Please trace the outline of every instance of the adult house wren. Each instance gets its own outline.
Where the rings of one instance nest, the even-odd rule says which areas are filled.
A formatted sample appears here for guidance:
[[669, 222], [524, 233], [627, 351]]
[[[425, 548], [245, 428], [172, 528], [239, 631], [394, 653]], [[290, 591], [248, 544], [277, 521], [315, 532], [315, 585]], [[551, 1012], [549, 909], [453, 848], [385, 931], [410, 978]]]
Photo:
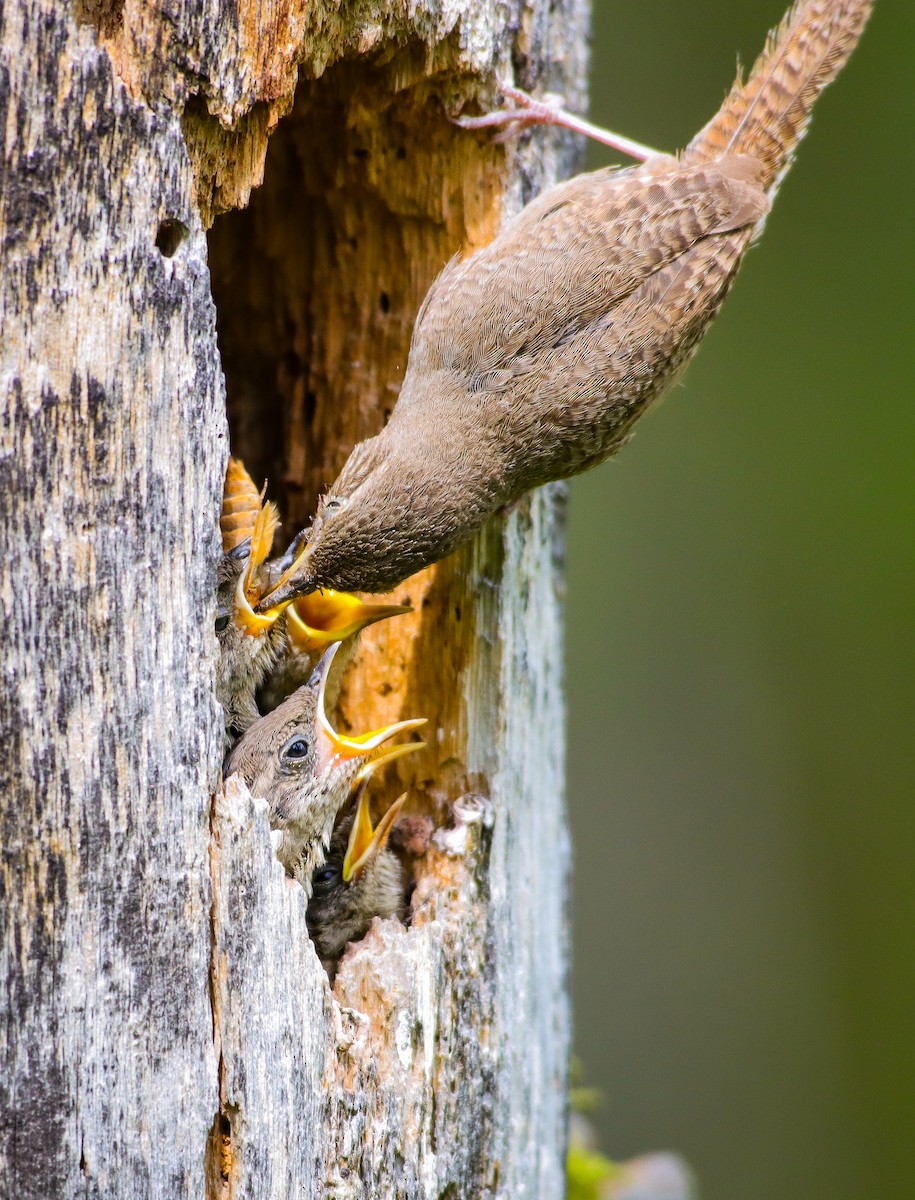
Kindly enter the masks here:
[[406, 792], [391, 805], [376, 827], [372, 827], [366, 780], [360, 787], [357, 801], [352, 811], [334, 829], [325, 863], [313, 873], [312, 892], [307, 911], [308, 929], [324, 968], [331, 977], [347, 944], [365, 936], [375, 916], [405, 918], [407, 907], [407, 881], [402, 862], [386, 845], [394, 823], [406, 798]]
[[844, 64], [863, 30], [873, 0], [801, 0], [769, 39], [746, 82], [737, 81], [719, 112], [677, 157], [651, 155], [641, 166], [583, 174], [553, 187], [529, 204], [490, 245], [467, 258], [454, 258], [435, 281], [417, 316], [403, 387], [388, 424], [380, 434], [357, 445], [319, 507], [313, 525], [286, 553], [283, 570], [257, 610], [321, 587], [376, 592], [387, 590], [464, 543], [489, 517], [537, 485], [584, 471], [620, 449], [640, 414], [668, 388], [688, 360], [730, 288], [744, 254], [761, 230], [776, 189], [806, 128], [813, 102]]
[[334, 731], [325, 711], [325, 695], [328, 676], [339, 643], [335, 643], [324, 655], [309, 681], [269, 714], [254, 722], [234, 746], [226, 762], [225, 775], [240, 774], [253, 795], [267, 800], [270, 826], [283, 832], [278, 855], [287, 872], [310, 893], [312, 874], [323, 861], [336, 816], [355, 784], [388, 761], [421, 748], [423, 743], [415, 742], [389, 747], [385, 745], [394, 735], [420, 727], [426, 719], [405, 720], [363, 735], [348, 738]]

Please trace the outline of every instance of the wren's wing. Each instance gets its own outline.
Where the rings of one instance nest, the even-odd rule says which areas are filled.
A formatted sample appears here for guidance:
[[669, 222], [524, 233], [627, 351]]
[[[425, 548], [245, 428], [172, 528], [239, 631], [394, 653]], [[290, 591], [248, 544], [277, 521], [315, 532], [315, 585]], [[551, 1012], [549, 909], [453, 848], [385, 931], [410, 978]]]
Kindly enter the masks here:
[[660, 397], [688, 361], [728, 291], [751, 236], [751, 231], [738, 230], [701, 239], [630, 292], [605, 318], [577, 331], [541, 358], [537, 372], [517, 373], [504, 395], [505, 415], [527, 452], [512, 463], [513, 488], [525, 490], [552, 479], [571, 476], [597, 464], [618, 449], [627, 438], [632, 425], [650, 403]]
[[653, 277], [706, 240], [737, 229], [751, 229], [767, 214], [768, 202], [757, 184], [758, 164], [745, 156], [733, 156], [714, 163], [660, 171], [657, 163], [626, 171], [608, 170], [581, 175], [551, 189], [529, 205], [489, 246], [464, 260], [452, 260], [433, 285], [417, 320], [400, 408], [423, 390], [408, 386], [411, 374], [448, 370], [465, 377], [470, 391], [485, 389], [505, 373], [536, 369], [540, 358], [598, 324], [606, 324], [616, 309]]

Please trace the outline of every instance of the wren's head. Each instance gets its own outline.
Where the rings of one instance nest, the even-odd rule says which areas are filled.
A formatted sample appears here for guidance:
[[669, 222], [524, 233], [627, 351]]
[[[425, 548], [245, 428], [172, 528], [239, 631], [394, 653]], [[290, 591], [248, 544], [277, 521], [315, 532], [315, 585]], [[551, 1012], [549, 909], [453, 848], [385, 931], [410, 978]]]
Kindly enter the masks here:
[[424, 725], [424, 719], [403, 721], [360, 736], [347, 737], [335, 732], [325, 712], [325, 694], [328, 675], [339, 642], [329, 649], [307, 683], [266, 716], [256, 721], [242, 736], [227, 759], [225, 775], [240, 774], [253, 795], [267, 800], [271, 827], [286, 831], [279, 855], [290, 873], [301, 879], [303, 870], [310, 872], [321, 858], [334, 818], [355, 783], [389, 760], [421, 747], [423, 743], [410, 743], [389, 748], [384, 745], [396, 734]]
[[[476, 444], [453, 428], [434, 438], [421, 434], [425, 422], [409, 411], [399, 420], [397, 409], [382, 433], [357, 445], [331, 488], [320, 501], [317, 513], [301, 549], [298, 540], [283, 559], [284, 570], [256, 607], [257, 613], [287, 602], [298, 595], [324, 588], [375, 593], [390, 591], [417, 571], [448, 555], [503, 502], [493, 483], [492, 459], [481, 445], [477, 447], [486, 459], [485, 468], [469, 460], [468, 449]], [[415, 416], [418, 428], [411, 428]]]
[[303, 546], [263, 599], [262, 605], [274, 605], [296, 595], [327, 587], [339, 591], [388, 592], [407, 576], [400, 567], [405, 554], [422, 566], [422, 555], [409, 532], [416, 525], [416, 508], [432, 508], [428, 490], [412, 466], [390, 451], [389, 440], [383, 434], [356, 445], [337, 480], [319, 502], [318, 510]]

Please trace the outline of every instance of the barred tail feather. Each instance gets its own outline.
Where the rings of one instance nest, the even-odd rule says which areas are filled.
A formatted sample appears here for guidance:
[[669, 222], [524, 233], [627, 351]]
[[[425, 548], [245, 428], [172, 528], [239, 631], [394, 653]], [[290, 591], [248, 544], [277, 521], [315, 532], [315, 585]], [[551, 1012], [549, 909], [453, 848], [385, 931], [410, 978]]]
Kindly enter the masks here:
[[771, 31], [764, 49], [745, 82], [738, 78], [718, 114], [696, 135], [680, 157], [684, 164], [712, 161], [728, 153], [750, 154], [762, 164], [762, 184], [771, 196], [791, 162], [794, 150], [806, 131], [812, 108], [820, 92], [836, 77], [856, 45], [872, 9], [874, 0], [798, 0], [775, 31]]

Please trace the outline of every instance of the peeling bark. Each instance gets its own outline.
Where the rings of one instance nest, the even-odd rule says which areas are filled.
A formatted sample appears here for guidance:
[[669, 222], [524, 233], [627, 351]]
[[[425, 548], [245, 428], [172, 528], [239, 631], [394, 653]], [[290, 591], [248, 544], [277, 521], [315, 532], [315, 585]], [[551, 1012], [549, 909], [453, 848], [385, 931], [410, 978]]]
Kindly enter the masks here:
[[393, 768], [386, 793], [411, 785], [411, 807], [434, 814], [439, 829], [419, 871], [410, 928], [382, 921], [345, 956], [332, 991], [307, 938], [303, 896], [283, 879], [261, 803], [233, 784], [221, 791], [212, 620], [219, 498], [229, 444], [270, 481], [293, 532], [357, 439], [378, 431], [398, 394], [414, 314], [432, 278], [453, 253], [488, 241], [504, 216], [571, 166], [567, 144], [555, 133], [508, 151], [452, 127], [446, 114], [477, 94], [490, 99], [496, 71], [575, 96], [583, 73], [585, 3], [283, 3], [22, 0], [0, 7], [0, 397], [1, 600], [6, 638], [0, 718], [4, 732], [1, 883], [4, 1020], [0, 1026], [0, 1191], [15, 1197], [561, 1197], [568, 1020], [565, 892], [568, 852], [563, 812], [560, 596], [562, 489], [546, 489], [445, 563], [403, 586], [417, 612], [366, 632], [341, 696], [341, 724], [363, 728], [402, 716], [430, 717], [430, 750]]

